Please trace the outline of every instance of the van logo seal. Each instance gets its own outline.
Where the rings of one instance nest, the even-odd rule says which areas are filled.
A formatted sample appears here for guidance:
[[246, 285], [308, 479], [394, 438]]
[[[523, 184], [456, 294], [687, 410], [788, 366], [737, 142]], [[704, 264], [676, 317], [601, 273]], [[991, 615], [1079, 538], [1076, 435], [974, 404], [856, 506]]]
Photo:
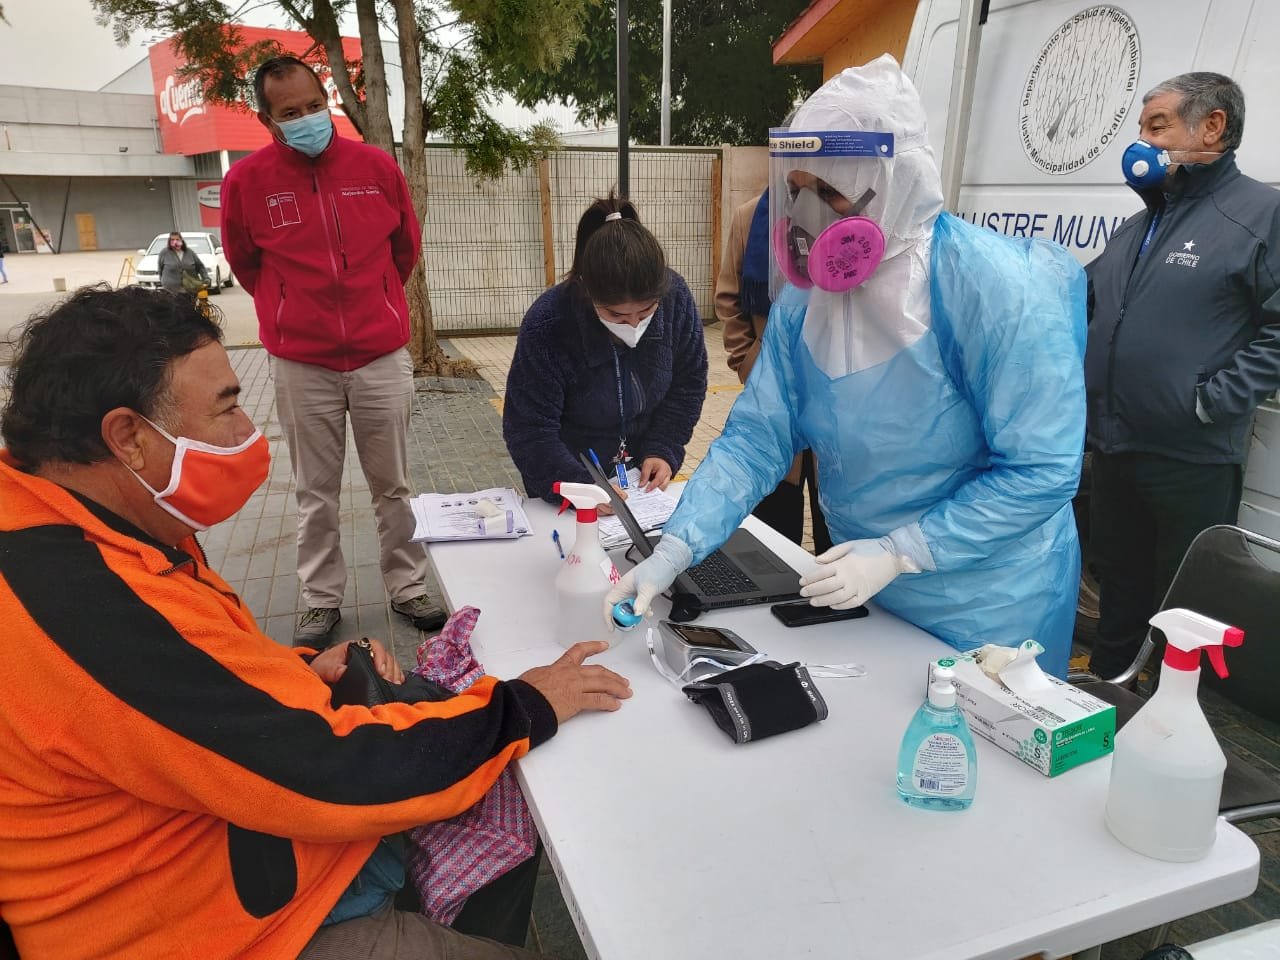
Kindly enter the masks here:
[[1077, 13], [1058, 26], [1041, 47], [1031, 65], [1019, 104], [1019, 134], [1025, 153], [1035, 168], [1055, 176], [1075, 173], [1096, 159], [1118, 134], [1134, 100], [1141, 65], [1140, 38], [1131, 15], [1111, 4], [1098, 4]]

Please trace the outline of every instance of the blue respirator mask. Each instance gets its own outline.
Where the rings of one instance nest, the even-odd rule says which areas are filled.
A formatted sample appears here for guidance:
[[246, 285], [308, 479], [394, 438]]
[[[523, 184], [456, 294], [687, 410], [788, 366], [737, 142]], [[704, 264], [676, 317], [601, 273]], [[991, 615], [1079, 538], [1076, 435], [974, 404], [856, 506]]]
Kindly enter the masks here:
[[1171, 163], [1168, 151], [1140, 139], [1131, 144], [1125, 151], [1122, 157], [1122, 170], [1126, 182], [1135, 189], [1145, 189], [1160, 186], [1164, 181]]
[[283, 122], [275, 121], [277, 126], [289, 147], [309, 157], [314, 158], [324, 151], [332, 140], [334, 129], [328, 110], [321, 110], [314, 113]]

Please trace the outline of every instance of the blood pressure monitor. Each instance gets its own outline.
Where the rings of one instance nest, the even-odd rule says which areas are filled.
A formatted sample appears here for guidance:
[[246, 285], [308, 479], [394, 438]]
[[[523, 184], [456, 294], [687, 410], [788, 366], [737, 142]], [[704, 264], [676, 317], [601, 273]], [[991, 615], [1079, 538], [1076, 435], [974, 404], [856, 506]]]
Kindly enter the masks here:
[[659, 624], [663, 645], [664, 658], [671, 669], [681, 676], [686, 676], [691, 663], [698, 658], [706, 658], [730, 667], [738, 665], [755, 656], [758, 652], [734, 632], [721, 628], [662, 620]]

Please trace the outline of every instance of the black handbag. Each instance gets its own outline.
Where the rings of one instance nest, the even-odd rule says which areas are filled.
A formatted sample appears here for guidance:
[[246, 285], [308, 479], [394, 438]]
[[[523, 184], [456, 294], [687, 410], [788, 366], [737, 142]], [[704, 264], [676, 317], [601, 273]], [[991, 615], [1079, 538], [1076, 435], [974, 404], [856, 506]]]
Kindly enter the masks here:
[[372, 647], [368, 638], [361, 638], [350, 643], [347, 648], [347, 669], [332, 686], [331, 706], [335, 708], [346, 705], [359, 705], [369, 707], [396, 702], [443, 701], [451, 698], [455, 695], [445, 687], [417, 674], [407, 674], [402, 684], [393, 684], [378, 674], [372, 656]]

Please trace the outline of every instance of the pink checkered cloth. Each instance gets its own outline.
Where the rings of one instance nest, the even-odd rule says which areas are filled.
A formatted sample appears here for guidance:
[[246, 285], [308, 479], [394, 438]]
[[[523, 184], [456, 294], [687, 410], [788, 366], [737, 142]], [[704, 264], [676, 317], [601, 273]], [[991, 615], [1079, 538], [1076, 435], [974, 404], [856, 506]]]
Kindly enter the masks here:
[[[448, 820], [428, 824], [409, 831], [408, 872], [420, 896], [423, 913], [442, 926], [453, 923], [470, 894], [534, 855], [538, 836], [526, 802], [512, 769], [508, 766], [477, 805]], [[413, 672], [441, 684], [456, 693], [466, 689], [485, 673], [474, 656], [469, 639], [480, 613], [476, 607], [462, 607], [450, 617], [439, 636], [427, 638], [418, 648], [418, 665]]]

